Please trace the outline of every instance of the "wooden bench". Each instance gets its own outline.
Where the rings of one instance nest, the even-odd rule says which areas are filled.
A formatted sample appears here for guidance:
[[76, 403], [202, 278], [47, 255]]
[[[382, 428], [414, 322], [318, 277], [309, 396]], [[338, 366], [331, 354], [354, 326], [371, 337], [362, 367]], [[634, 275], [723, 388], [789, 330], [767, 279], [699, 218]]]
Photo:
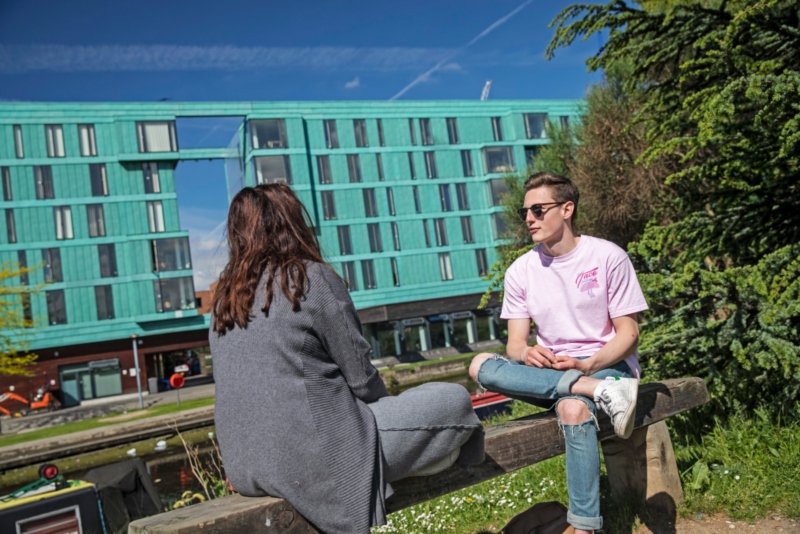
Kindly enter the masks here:
[[[608, 418], [601, 416], [599, 433], [614, 499], [625, 499], [674, 515], [677, 504], [682, 501], [683, 495], [671, 441], [664, 419], [706, 403], [709, 399], [704, 382], [697, 377], [644, 384], [640, 387], [637, 408], [636, 429], [629, 440], [621, 440], [614, 435]], [[455, 466], [435, 476], [407, 478], [392, 484], [396, 494], [386, 501], [388, 511], [393, 512], [519, 469], [564, 453], [564, 439], [559, 430], [555, 414], [548, 412], [511, 421], [488, 429], [485, 442], [486, 458], [483, 463], [465, 470]], [[175, 510], [133, 522], [129, 528], [129, 534], [186, 534], [198, 532], [220, 534], [247, 533], [313, 533], [318, 532], [300, 516], [288, 502], [278, 498], [234, 495]]]

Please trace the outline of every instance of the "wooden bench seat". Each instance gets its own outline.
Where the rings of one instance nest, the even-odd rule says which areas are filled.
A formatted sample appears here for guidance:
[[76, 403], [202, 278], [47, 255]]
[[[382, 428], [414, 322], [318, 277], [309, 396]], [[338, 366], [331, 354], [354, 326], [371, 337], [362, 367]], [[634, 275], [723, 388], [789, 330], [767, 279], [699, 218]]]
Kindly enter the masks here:
[[[682, 498], [682, 491], [672, 446], [664, 419], [706, 403], [709, 399], [704, 382], [698, 378], [685, 378], [647, 384], [640, 386], [636, 416], [635, 431], [629, 440], [622, 440], [614, 436], [608, 417], [600, 416], [600, 437], [614, 498], [632, 498], [672, 514]], [[387, 502], [388, 511], [393, 512], [519, 469], [564, 453], [564, 442], [554, 413], [548, 412], [511, 421], [488, 429], [485, 442], [486, 458], [482, 464], [464, 470], [456, 466], [431, 477], [413, 477], [392, 483], [395, 493]], [[128, 534], [185, 534], [198, 532], [220, 534], [247, 533], [294, 533], [317, 532], [285, 500], [268, 497], [256, 498], [233, 495], [132, 522]]]

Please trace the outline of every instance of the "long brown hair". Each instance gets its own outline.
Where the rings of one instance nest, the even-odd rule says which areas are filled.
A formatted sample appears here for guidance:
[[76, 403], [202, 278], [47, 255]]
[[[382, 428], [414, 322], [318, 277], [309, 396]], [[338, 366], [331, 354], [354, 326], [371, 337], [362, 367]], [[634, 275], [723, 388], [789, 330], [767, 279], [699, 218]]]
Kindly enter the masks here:
[[229, 253], [229, 260], [222, 272], [212, 302], [212, 329], [221, 336], [236, 326], [246, 328], [249, 321], [257, 287], [263, 273], [267, 269], [266, 302], [261, 311], [267, 313], [273, 298], [273, 283], [277, 274], [282, 292], [292, 304], [293, 310], [298, 311], [306, 286], [306, 270], [305, 261], [324, 263], [317, 238], [311, 225], [309, 213], [290, 187], [283, 184], [270, 184], [243, 188], [233, 199], [230, 206], [227, 223], [227, 237]]

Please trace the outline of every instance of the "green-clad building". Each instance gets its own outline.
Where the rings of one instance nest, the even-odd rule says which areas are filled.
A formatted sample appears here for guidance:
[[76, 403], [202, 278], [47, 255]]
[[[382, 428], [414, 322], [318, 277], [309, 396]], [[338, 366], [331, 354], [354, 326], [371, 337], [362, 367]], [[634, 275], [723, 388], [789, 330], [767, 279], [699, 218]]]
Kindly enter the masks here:
[[[35, 379], [0, 378], [0, 391], [9, 386], [21, 391], [48, 383], [67, 406], [94, 398], [136, 391], [133, 345], [137, 350], [143, 379], [171, 374], [160, 365], [160, 354], [207, 345], [208, 317], [197, 310], [188, 235], [180, 226], [174, 178], [176, 167], [184, 160], [223, 159], [229, 200], [242, 186], [278, 182], [289, 183], [305, 203], [316, 226], [326, 258], [348, 282], [376, 358], [417, 351], [428, 355], [501, 337], [497, 308], [477, 311], [477, 302], [488, 284], [482, 278], [496, 257], [495, 248], [504, 228], [499, 205], [504, 173], [524, 169], [547, 138], [547, 121], [565, 126], [578, 118], [578, 101], [501, 101], [150, 103], [0, 103], [0, 166], [2, 186], [0, 229], [0, 261], [43, 267], [13, 283], [30, 286], [45, 284], [40, 292], [19, 299], [18, 306], [36, 324], [26, 334], [39, 358]], [[228, 146], [213, 148], [182, 148], [175, 122], [193, 117], [239, 117], [242, 123]]]

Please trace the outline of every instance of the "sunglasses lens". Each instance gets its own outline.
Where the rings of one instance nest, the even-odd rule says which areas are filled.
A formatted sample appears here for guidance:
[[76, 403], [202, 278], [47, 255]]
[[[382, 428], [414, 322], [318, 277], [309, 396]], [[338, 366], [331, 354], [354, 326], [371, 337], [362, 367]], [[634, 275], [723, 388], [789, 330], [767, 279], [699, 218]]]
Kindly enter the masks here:
[[543, 213], [542, 207], [539, 205], [535, 205], [530, 208], [535, 217], [540, 218], [542, 217]]
[[526, 220], [528, 209], [526, 208], [520, 208], [522, 209], [518, 209], [517, 212], [521, 220]]

